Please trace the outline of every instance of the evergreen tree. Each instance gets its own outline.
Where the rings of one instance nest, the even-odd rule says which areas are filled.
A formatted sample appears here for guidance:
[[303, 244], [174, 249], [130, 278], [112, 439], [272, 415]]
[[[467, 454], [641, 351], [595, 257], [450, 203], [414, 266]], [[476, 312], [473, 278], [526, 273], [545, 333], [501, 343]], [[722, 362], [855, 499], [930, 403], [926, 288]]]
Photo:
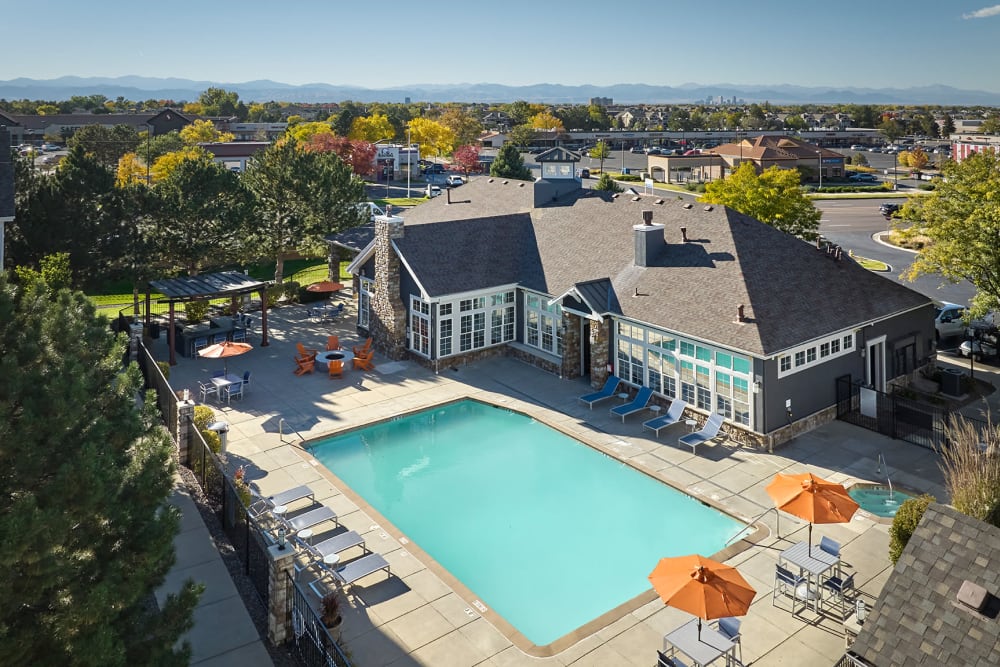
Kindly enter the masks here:
[[0, 498], [5, 499], [0, 518], [0, 665], [187, 665], [191, 647], [176, 645], [179, 637], [192, 626], [191, 615], [201, 589], [189, 581], [178, 596], [169, 596], [161, 610], [150, 598], [174, 562], [173, 540], [179, 525], [178, 511], [166, 503], [174, 481], [170, 438], [158, 421], [155, 399], [149, 394], [142, 410], [136, 408], [135, 394], [142, 381], [135, 365], [122, 372], [123, 339], [115, 337], [84, 294], [52, 289], [43, 282], [19, 290], [0, 274], [0, 443]]
[[609, 173], [602, 173], [596, 184], [593, 187], [594, 190], [623, 193], [623, 188], [616, 183]]
[[508, 142], [503, 145], [499, 151], [497, 156], [490, 168], [490, 175], [494, 177], [505, 178], [510, 178], [524, 180], [532, 180], [531, 170], [524, 165], [523, 159], [514, 144]]

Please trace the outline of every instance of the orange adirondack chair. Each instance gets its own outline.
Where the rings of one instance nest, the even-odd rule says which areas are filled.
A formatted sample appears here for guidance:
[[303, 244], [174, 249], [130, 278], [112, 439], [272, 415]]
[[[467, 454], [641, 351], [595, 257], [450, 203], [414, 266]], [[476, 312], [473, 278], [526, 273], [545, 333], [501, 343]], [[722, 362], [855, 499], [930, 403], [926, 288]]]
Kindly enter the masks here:
[[326, 349], [327, 351], [331, 351], [340, 350], [341, 346], [337, 335], [330, 335], [327, 342]]
[[343, 360], [331, 360], [328, 365], [328, 374], [330, 378], [341, 378], [343, 375]]
[[364, 343], [363, 345], [352, 347], [353, 351], [356, 356], [362, 356], [368, 354], [370, 351], [373, 339], [370, 336]]
[[299, 353], [299, 358], [304, 359], [312, 359], [314, 360], [318, 353], [318, 350], [314, 349], [306, 348], [300, 343], [296, 343], [296, 347]]
[[353, 359], [353, 366], [354, 368], [368, 371], [376, 369], [372, 360], [374, 352], [370, 352], [367, 354], [358, 354]]
[[310, 373], [314, 371], [315, 361], [315, 357], [300, 358], [296, 357], [295, 360], [297, 366], [294, 372], [297, 375], [302, 375], [306, 373]]

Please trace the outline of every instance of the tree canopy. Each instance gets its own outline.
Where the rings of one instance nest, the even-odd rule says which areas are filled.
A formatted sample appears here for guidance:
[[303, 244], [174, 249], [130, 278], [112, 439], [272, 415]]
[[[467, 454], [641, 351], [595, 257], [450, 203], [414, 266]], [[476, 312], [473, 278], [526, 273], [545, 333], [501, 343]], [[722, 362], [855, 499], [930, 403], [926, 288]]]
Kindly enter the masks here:
[[980, 317], [989, 311], [1000, 308], [1000, 199], [1000, 156], [996, 151], [987, 150], [970, 156], [959, 163], [947, 161], [942, 168], [942, 179], [931, 194], [909, 202], [906, 208], [906, 217], [916, 222], [903, 233], [924, 235], [930, 239], [911, 266], [907, 276], [911, 278], [926, 274], [939, 274], [951, 281], [969, 280], [978, 290], [971, 303], [972, 317]]
[[351, 128], [348, 138], [373, 143], [378, 141], [392, 139], [395, 135], [395, 129], [386, 115], [380, 114], [373, 114], [367, 117], [363, 116], [355, 118], [351, 124]]
[[524, 165], [523, 159], [518, 151], [516, 146], [507, 141], [500, 149], [495, 159], [490, 168], [490, 175], [495, 177], [506, 178], [511, 178], [523, 180], [530, 180], [532, 177], [531, 170]]
[[188, 581], [178, 596], [169, 596], [162, 608], [148, 602], [174, 562], [173, 540], [179, 529], [178, 511], [166, 502], [173, 485], [172, 443], [158, 420], [155, 396], [147, 395], [143, 408], [137, 409], [135, 395], [142, 387], [137, 367], [121, 372], [124, 340], [115, 336], [84, 294], [53, 289], [42, 281], [18, 290], [0, 273], [0, 415], [0, 470], [0, 497], [4, 498], [4, 511], [0, 513], [0, 664], [93, 666], [186, 665], [191, 655], [188, 643], [177, 646], [178, 639], [189, 627], [201, 588]]
[[727, 177], [707, 184], [705, 193], [699, 200], [708, 203], [724, 205], [788, 233], [810, 241], [817, 238], [821, 215], [801, 187], [798, 171], [771, 167], [758, 176], [755, 165], [751, 162], [745, 162]]
[[411, 135], [411, 141], [420, 145], [421, 155], [427, 154], [446, 155], [452, 152], [456, 139], [455, 134], [452, 130], [441, 123], [423, 118], [414, 118], [409, 124]]
[[195, 120], [194, 122], [186, 126], [179, 131], [179, 136], [185, 144], [192, 145], [199, 143], [212, 143], [219, 142], [226, 143], [234, 141], [235, 137], [232, 133], [228, 133], [220, 132], [212, 122], [208, 120]]

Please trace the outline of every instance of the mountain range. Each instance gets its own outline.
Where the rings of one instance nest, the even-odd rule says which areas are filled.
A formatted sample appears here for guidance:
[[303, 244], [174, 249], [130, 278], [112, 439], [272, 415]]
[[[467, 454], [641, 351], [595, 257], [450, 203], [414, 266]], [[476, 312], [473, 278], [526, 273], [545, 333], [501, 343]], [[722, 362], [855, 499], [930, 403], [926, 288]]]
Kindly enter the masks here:
[[517, 100], [551, 104], [586, 104], [592, 97], [609, 97], [617, 104], [693, 103], [719, 99], [782, 104], [833, 103], [964, 106], [1000, 106], [1000, 93], [978, 90], [966, 90], [938, 84], [917, 87], [876, 89], [870, 88], [783, 85], [703, 84], [689, 83], [674, 87], [643, 84], [585, 85], [572, 86], [546, 83], [516, 86], [489, 83], [419, 84], [379, 89], [321, 83], [294, 85], [267, 80], [232, 83], [132, 76], [110, 78], [68, 76], [47, 80], [20, 78], [0, 82], [0, 98], [59, 101], [75, 96], [103, 95], [111, 100], [121, 96], [128, 100], [167, 99], [177, 102], [196, 100], [209, 86], [236, 92], [244, 102], [279, 101], [305, 103], [340, 102], [346, 100], [361, 102], [461, 102], [505, 103]]

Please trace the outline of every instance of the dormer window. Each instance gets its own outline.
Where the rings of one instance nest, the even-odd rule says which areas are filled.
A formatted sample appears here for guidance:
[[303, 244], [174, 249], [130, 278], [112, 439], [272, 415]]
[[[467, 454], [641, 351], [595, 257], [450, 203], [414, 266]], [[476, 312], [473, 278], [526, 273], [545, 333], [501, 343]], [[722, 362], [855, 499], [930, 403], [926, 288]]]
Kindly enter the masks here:
[[542, 178], [574, 178], [573, 163], [542, 163], [541, 168]]

